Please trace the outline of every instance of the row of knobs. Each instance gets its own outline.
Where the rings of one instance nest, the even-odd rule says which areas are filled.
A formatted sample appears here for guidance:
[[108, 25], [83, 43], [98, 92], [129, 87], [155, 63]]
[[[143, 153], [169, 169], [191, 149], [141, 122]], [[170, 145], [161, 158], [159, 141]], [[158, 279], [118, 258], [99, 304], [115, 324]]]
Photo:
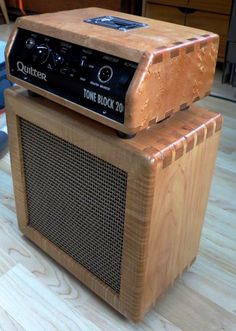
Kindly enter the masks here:
[[50, 50], [48, 46], [43, 44], [37, 45], [36, 44], [34, 39], [32, 38], [30, 38], [26, 40], [26, 48], [30, 50], [33, 49], [33, 53], [32, 56], [34, 61], [40, 64], [42, 64], [46, 62], [50, 54], [51, 53], [54, 63], [56, 66], [62, 64], [64, 59], [63, 58], [62, 56], [57, 53]]
[[[33, 61], [39, 64], [44, 64], [48, 59], [51, 54], [53, 61], [55, 67], [61, 65], [64, 61], [63, 57], [59, 54], [51, 50], [48, 46], [44, 44], [36, 45], [35, 39], [34, 38], [30, 38], [26, 40], [26, 47], [28, 50], [32, 50], [32, 55]], [[111, 79], [113, 75], [113, 69], [108, 65], [104, 65], [106, 66], [101, 67], [98, 72], [98, 80], [103, 83], [108, 83]], [[85, 67], [84, 60], [82, 59], [80, 63], [80, 67]]]

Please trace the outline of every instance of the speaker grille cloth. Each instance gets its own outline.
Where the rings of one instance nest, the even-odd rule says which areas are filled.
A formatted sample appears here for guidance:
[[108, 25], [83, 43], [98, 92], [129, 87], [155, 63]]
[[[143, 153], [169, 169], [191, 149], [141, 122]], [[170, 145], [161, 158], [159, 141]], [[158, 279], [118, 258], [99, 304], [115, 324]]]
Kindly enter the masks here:
[[114, 292], [118, 293], [120, 289], [120, 274], [122, 253], [127, 182], [127, 173], [99, 158], [46, 131], [23, 119], [20, 119], [22, 145], [28, 208], [29, 226], [35, 229], [110, 287]]

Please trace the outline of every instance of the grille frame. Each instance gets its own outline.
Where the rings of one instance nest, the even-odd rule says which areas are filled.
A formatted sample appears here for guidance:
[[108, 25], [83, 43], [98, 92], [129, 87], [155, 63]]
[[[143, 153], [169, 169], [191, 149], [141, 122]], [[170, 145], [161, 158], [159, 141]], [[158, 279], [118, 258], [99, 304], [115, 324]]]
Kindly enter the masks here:
[[127, 183], [127, 173], [120, 169], [76, 146], [21, 118], [20, 122], [21, 138], [28, 210], [28, 226], [34, 229], [40, 233], [111, 288], [116, 293], [120, 292], [120, 278], [124, 231]]
[[[96, 294], [125, 316], [135, 320], [140, 314], [140, 305], [143, 294], [145, 265], [145, 255], [147, 250], [150, 224], [153, 202], [150, 198], [156, 171], [156, 167], [147, 154], [134, 147], [129, 145], [129, 141], [118, 138], [114, 130], [104, 126], [41, 97], [29, 97], [26, 91], [18, 86], [6, 91], [7, 117], [12, 171], [18, 226], [23, 234], [69, 272]], [[121, 282], [119, 294], [115, 293], [103, 282], [70, 257], [37, 231], [28, 226], [28, 211], [22, 152], [20, 128], [20, 117], [68, 142], [81, 148], [128, 173], [127, 184], [125, 219], [122, 262], [121, 267]]]

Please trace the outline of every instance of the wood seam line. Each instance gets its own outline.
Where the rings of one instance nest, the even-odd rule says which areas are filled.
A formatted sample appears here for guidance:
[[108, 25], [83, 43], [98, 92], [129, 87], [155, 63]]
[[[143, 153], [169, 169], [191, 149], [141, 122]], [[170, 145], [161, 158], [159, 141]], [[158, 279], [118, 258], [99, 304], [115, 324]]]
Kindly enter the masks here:
[[[215, 119], [211, 120], [207, 123], [202, 125], [194, 131], [191, 135], [187, 134], [170, 145], [162, 149], [158, 149], [152, 146], [149, 147], [144, 150], [148, 153], [155, 151], [160, 156], [154, 156], [156, 157], [163, 162], [163, 166], [164, 168], [170, 165], [175, 161], [177, 160], [186, 153], [193, 149], [195, 146], [201, 143], [208, 138], [208, 127], [211, 122], [214, 122], [214, 120]], [[165, 152], [166, 148], [167, 150], [167, 155]], [[190, 144], [191, 142], [191, 146], [189, 146]]]
[[[203, 34], [205, 35], [200, 35], [199, 37], [189, 38], [187, 43], [182, 41], [179, 41], [172, 43], [172, 46], [161, 46], [160, 48], [156, 48], [156, 52], [154, 52], [152, 61], [152, 65], [159, 63], [161, 63], [164, 59], [167, 60], [178, 56], [182, 53], [186, 53], [187, 54], [193, 52], [198, 48], [202, 48], [208, 46], [212, 43], [218, 44], [218, 38], [216, 34], [212, 36], [208, 34]], [[183, 48], [183, 44], [185, 44], [184, 46]]]
[[[209, 120], [205, 123], [200, 126], [196, 129], [190, 135], [186, 134], [181, 138], [170, 145], [162, 149], [158, 149], [152, 146], [148, 147], [144, 151], [150, 154], [151, 153], [156, 152], [155, 157], [157, 162], [162, 162], [162, 168], [166, 168], [168, 166], [198, 145], [199, 145], [205, 141], [209, 138], [215, 133], [221, 129], [222, 125], [222, 116], [219, 114], [218, 116]], [[167, 154], [164, 152], [167, 148]]]
[[219, 115], [215, 118], [215, 125], [216, 123], [215, 129], [215, 133], [220, 130], [221, 130], [221, 129], [223, 125], [223, 116], [221, 114], [217, 114]]

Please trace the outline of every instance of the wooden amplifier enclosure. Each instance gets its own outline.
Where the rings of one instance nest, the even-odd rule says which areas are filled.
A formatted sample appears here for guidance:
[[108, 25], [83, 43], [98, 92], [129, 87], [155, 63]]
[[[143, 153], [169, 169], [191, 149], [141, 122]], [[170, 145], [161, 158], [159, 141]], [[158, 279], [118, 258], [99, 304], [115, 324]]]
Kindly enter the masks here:
[[[14, 82], [47, 98], [122, 132], [133, 134], [165, 118], [178, 111], [187, 107], [194, 102], [208, 94], [211, 88], [216, 64], [219, 38], [216, 34], [197, 29], [156, 20], [98, 8], [82, 9], [22, 17], [17, 20], [13, 31], [9, 39], [6, 51], [6, 62], [9, 79]], [[24, 29], [85, 47], [137, 63], [138, 65], [125, 96], [125, 110], [123, 123], [117, 122], [69, 100], [14, 76], [10, 73], [8, 57], [17, 34], [18, 29]], [[109, 15], [148, 24], [146, 28], [139, 28], [126, 31], [121, 31], [86, 23], [85, 19], [99, 17]]]
[[193, 262], [197, 255], [201, 233], [222, 125], [222, 115], [192, 105], [188, 111], [179, 112], [173, 117], [137, 134], [133, 139], [125, 140], [118, 138], [113, 130], [68, 110], [46, 99], [29, 97], [26, 91], [17, 86], [6, 91], [7, 119], [9, 134], [12, 171], [17, 213], [20, 228], [23, 233], [94, 292], [122, 314], [133, 321], [140, 321], [155, 302]]

